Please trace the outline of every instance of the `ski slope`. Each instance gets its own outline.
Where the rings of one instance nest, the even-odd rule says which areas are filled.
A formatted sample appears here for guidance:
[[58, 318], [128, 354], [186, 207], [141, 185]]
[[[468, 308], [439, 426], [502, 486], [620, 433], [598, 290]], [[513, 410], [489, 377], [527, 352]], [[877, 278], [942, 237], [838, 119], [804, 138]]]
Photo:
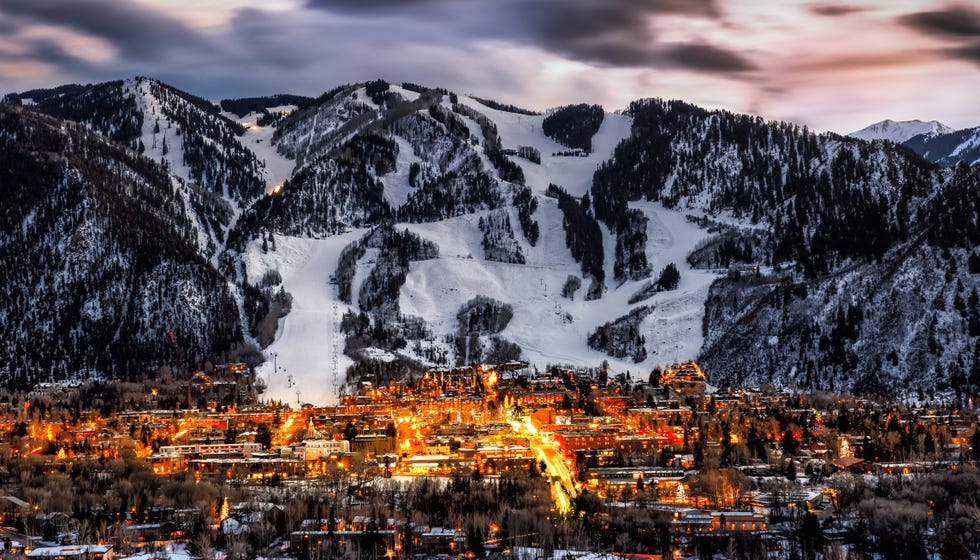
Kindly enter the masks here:
[[279, 323], [274, 342], [264, 350], [267, 361], [257, 369], [257, 374], [268, 386], [263, 398], [294, 404], [307, 402], [321, 405], [334, 404], [338, 399], [338, 389], [344, 382], [346, 369], [354, 363], [343, 353], [344, 337], [339, 331], [340, 319], [350, 307], [337, 299], [336, 287], [329, 282], [336, 269], [339, 256], [344, 247], [364, 234], [363, 229], [324, 239], [309, 239], [276, 235], [276, 250], [263, 254], [260, 241], [253, 242], [244, 256], [249, 282], [258, 283], [267, 270], [278, 270], [283, 280], [282, 286], [293, 297], [292, 310]]
[[[262, 174], [266, 184], [266, 194], [272, 192], [291, 176], [296, 162], [278, 152], [272, 142], [275, 128], [271, 126], [260, 126], [256, 123], [261, 114], [253, 112], [241, 119], [233, 113], [223, 112], [223, 115], [238, 122], [245, 128], [245, 132], [241, 139], [241, 143], [254, 154], [257, 159], [263, 164]], [[279, 106], [270, 108], [269, 112], [290, 112], [296, 110], [296, 106]]]
[[[696, 357], [703, 342], [701, 326], [708, 289], [717, 274], [689, 268], [685, 256], [710, 234], [688, 221], [682, 212], [665, 209], [658, 203], [635, 203], [630, 206], [645, 212], [650, 219], [648, 226], [648, 256], [656, 276], [668, 262], [674, 262], [682, 274], [677, 290], [659, 293], [645, 301], [632, 305], [627, 302], [644, 282], [638, 280], [609, 286], [609, 290], [600, 300], [584, 301], [587, 280], [572, 300], [562, 297], [561, 290], [569, 275], [581, 276], [580, 264], [574, 261], [565, 246], [560, 214], [553, 200], [543, 198], [538, 213], [557, 215], [534, 217], [541, 219], [542, 229], [538, 247], [526, 252], [527, 265], [511, 264], [484, 260], [477, 214], [428, 224], [401, 224], [415, 233], [439, 245], [441, 258], [413, 263], [401, 292], [400, 303], [403, 313], [424, 317], [437, 337], [456, 331], [456, 314], [461, 305], [479, 294], [513, 305], [514, 317], [500, 336], [521, 346], [524, 358], [541, 369], [548, 364], [595, 366], [607, 359], [613, 371], [647, 371], [656, 365], [668, 365], [676, 361]], [[654, 311], [642, 324], [650, 357], [642, 363], [614, 359], [602, 352], [589, 349], [586, 340], [598, 326], [622, 316], [639, 305], [654, 305]], [[611, 257], [607, 266], [608, 279], [612, 278]]]
[[492, 109], [469, 97], [459, 96], [459, 103], [469, 106], [486, 116], [496, 124], [504, 149], [516, 149], [520, 146], [533, 146], [541, 152], [541, 165], [519, 157], [511, 158], [523, 168], [527, 184], [535, 193], [543, 194], [551, 182], [562, 187], [573, 196], [582, 196], [591, 187], [593, 173], [600, 164], [610, 159], [617, 144], [629, 136], [632, 122], [628, 116], [606, 112], [602, 124], [592, 140], [594, 150], [586, 157], [551, 155], [569, 149], [543, 134], [542, 125], [545, 115], [525, 115]]

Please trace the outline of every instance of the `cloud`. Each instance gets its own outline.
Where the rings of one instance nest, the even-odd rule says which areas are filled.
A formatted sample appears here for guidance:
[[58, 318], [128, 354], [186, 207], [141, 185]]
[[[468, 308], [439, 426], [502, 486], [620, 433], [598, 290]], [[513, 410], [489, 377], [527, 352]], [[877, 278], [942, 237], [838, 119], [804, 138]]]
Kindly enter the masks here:
[[57, 42], [46, 38], [31, 40], [26, 42], [27, 49], [24, 58], [33, 62], [40, 61], [57, 67], [68, 68], [78, 71], [92, 70], [91, 64], [86, 60], [68, 52], [64, 47]]
[[819, 4], [808, 7], [810, 11], [815, 14], [828, 17], [841, 17], [865, 11], [865, 8], [856, 6], [829, 4]]
[[955, 39], [980, 37], [980, 12], [965, 6], [954, 6], [941, 10], [919, 12], [902, 16], [899, 21], [921, 32], [936, 36]]
[[975, 42], [971, 44], [952, 49], [951, 54], [961, 59], [978, 64], [980, 64], [980, 42]]
[[411, 12], [418, 9], [442, 2], [444, 0], [308, 0], [308, 6], [337, 13], [368, 14], [399, 12]]
[[[357, 18], [372, 18], [395, 15], [416, 20], [416, 24], [431, 25], [433, 18], [445, 24], [438, 28], [443, 34], [432, 36], [429, 40], [446, 42], [449, 37], [465, 40], [475, 37], [499, 40], [537, 47], [569, 59], [602, 67], [644, 67], [666, 62], [654, 31], [654, 19], [665, 15], [715, 19], [719, 15], [714, 0], [496, 0], [491, 3], [472, 0], [310, 0], [308, 6]], [[699, 64], [694, 69], [700, 70], [710, 68], [710, 64]]]
[[132, 3], [123, 3], [106, 0], [0, 0], [0, 14], [15, 16], [38, 23], [63, 27], [104, 39], [130, 54], [149, 59], [158, 58], [168, 51], [178, 48], [206, 48], [210, 46], [206, 40], [184, 23], [161, 12]]
[[755, 65], [737, 53], [729, 50], [705, 43], [693, 43], [671, 46], [665, 49], [665, 57], [673, 66], [691, 70], [712, 73], [738, 73], [750, 71], [756, 69]]

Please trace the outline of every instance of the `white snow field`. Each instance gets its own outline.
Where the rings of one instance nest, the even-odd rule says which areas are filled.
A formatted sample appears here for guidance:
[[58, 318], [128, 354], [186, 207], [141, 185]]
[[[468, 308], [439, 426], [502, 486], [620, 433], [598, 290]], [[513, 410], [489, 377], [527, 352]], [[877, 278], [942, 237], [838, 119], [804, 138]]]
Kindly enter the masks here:
[[[515, 316], [500, 336], [522, 347], [523, 358], [539, 368], [552, 364], [596, 366], [606, 359], [614, 371], [648, 372], [654, 365], [668, 365], [677, 361], [696, 357], [703, 342], [701, 326], [708, 289], [716, 274], [700, 270], [692, 270], [685, 260], [688, 253], [709, 234], [688, 221], [682, 213], [665, 209], [657, 203], [635, 203], [630, 206], [643, 210], [650, 218], [648, 256], [652, 266], [654, 281], [667, 262], [675, 262], [682, 275], [677, 290], [659, 293], [643, 302], [629, 306], [628, 300], [642, 285], [643, 281], [629, 281], [618, 287], [612, 283], [612, 258], [607, 259], [608, 292], [599, 300], [585, 301], [586, 280], [572, 301], [561, 296], [561, 289], [569, 275], [581, 276], [580, 265], [573, 260], [565, 246], [560, 214], [553, 199], [541, 199], [537, 217], [544, 213], [555, 213], [541, 221], [542, 229], [538, 246], [526, 252], [527, 265], [511, 264], [483, 260], [480, 233], [477, 224], [480, 214], [460, 217], [435, 223], [401, 225], [440, 245], [440, 259], [411, 263], [411, 270], [401, 291], [402, 313], [424, 317], [436, 336], [456, 332], [456, 312], [462, 304], [479, 294], [512, 304]], [[626, 314], [640, 305], [652, 305], [655, 309], [642, 325], [649, 355], [642, 363], [614, 359], [602, 352], [588, 349], [587, 338], [598, 326]]]
[[342, 383], [347, 367], [354, 363], [343, 353], [344, 337], [339, 331], [340, 320], [349, 307], [337, 298], [335, 285], [330, 283], [331, 276], [335, 273], [340, 253], [347, 244], [363, 236], [364, 230], [358, 230], [325, 239], [309, 239], [276, 235], [276, 250], [262, 253], [261, 241], [253, 242], [244, 257], [250, 282], [256, 284], [268, 270], [278, 270], [282, 276], [284, 289], [293, 296], [292, 310], [279, 324], [274, 342], [264, 352], [268, 360], [257, 369], [257, 375], [269, 385], [262, 398], [293, 404], [299, 403], [334, 404], [338, 399], [338, 388]]

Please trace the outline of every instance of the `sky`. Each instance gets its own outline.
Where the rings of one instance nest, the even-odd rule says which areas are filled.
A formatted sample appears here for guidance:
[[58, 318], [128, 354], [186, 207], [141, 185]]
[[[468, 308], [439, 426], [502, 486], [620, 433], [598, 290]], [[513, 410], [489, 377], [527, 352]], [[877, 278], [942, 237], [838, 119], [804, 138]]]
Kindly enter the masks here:
[[846, 133], [887, 118], [937, 120], [955, 128], [980, 126], [980, 2], [952, 3], [923, 0], [868, 0], [850, 3], [815, 0], [0, 0], [0, 94], [75, 82], [90, 83], [144, 74], [211, 100], [286, 92], [315, 96], [338, 85], [378, 78], [440, 87], [540, 110], [574, 102], [600, 103], [610, 110], [623, 109], [635, 98], [660, 97], [805, 124], [817, 130]]

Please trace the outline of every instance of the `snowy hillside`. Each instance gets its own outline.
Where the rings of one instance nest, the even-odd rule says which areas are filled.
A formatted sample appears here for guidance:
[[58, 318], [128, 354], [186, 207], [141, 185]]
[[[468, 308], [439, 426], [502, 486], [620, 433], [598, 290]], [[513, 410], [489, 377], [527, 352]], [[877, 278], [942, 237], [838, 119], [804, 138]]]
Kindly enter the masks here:
[[980, 127], [953, 131], [939, 135], [918, 135], [908, 140], [905, 145], [932, 162], [945, 166], [953, 166], [961, 162], [972, 165], [980, 162]]
[[902, 121], [884, 120], [857, 131], [849, 133], [848, 136], [865, 140], [888, 140], [898, 143], [904, 142], [915, 136], [924, 135], [936, 136], [954, 131], [953, 129], [937, 121], [925, 121], [918, 120]]
[[165, 366], [181, 368], [206, 356], [222, 357], [242, 336], [233, 297], [225, 279], [199, 255], [197, 219], [188, 209], [173, 176], [156, 163], [90, 132], [83, 126], [69, 125], [47, 116], [4, 105], [0, 107], [0, 167], [6, 175], [0, 186], [0, 265], [5, 274], [0, 302], [0, 365], [8, 384], [29, 388], [40, 381], [99, 376], [139, 379]]
[[543, 194], [551, 183], [561, 186], [571, 195], [579, 197], [586, 193], [591, 186], [593, 173], [597, 166], [610, 158], [616, 145], [630, 134], [631, 120], [628, 116], [607, 112], [598, 133], [592, 138], [593, 151], [585, 157], [571, 155], [567, 156], [556, 155], [570, 150], [544, 134], [541, 125], [545, 115], [526, 115], [492, 109], [469, 97], [459, 96], [460, 102], [475, 109], [488, 117], [496, 124], [505, 148], [516, 149], [521, 146], [531, 146], [538, 149], [541, 155], [541, 164], [536, 164], [523, 158], [516, 157], [512, 158], [523, 170], [527, 183], [537, 194]]
[[456, 313], [463, 304], [479, 294], [512, 305], [515, 314], [500, 336], [521, 346], [525, 359], [540, 367], [550, 364], [595, 365], [607, 358], [615, 371], [643, 371], [697, 354], [702, 342], [701, 325], [709, 285], [717, 277], [713, 273], [691, 269], [684, 258], [708, 234], [686, 220], [683, 214], [652, 203], [637, 204], [649, 217], [649, 258], [661, 268], [669, 262], [677, 263], [681, 271], [681, 283], [678, 289], [657, 294], [643, 303], [655, 307], [641, 327], [649, 349], [649, 358], [640, 363], [614, 359], [587, 346], [584, 341], [599, 325], [627, 313], [634, 307], [627, 302], [639, 288], [642, 282], [627, 282], [616, 287], [601, 299], [586, 302], [583, 289], [571, 298], [562, 296], [562, 289], [569, 276], [577, 276], [581, 271], [564, 246], [564, 237], [555, 203], [548, 199], [539, 210], [543, 223], [557, 225], [543, 228], [538, 247], [525, 247], [529, 260], [523, 265], [483, 260], [476, 216], [467, 216], [430, 224], [411, 225], [411, 230], [440, 246], [441, 258], [414, 264], [401, 292], [402, 312], [426, 318], [435, 335], [452, 335], [456, 329]]

